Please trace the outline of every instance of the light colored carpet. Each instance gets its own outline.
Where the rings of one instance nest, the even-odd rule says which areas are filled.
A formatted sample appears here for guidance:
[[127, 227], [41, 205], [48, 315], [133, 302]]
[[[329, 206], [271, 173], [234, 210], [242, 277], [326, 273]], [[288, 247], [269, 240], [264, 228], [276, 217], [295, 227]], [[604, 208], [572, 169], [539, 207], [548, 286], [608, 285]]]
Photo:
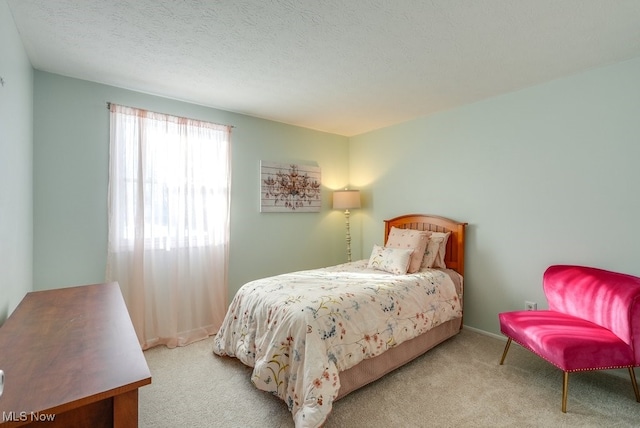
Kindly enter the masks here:
[[[640, 404], [635, 401], [630, 379], [609, 372], [585, 372], [571, 374], [569, 378], [569, 396], [566, 415], [561, 412], [562, 372], [514, 343], [502, 367], [499, 362], [505, 342], [465, 328], [461, 333], [403, 367], [336, 402], [324, 427], [331, 428], [374, 427], [640, 427]], [[255, 388], [250, 381], [250, 369], [234, 359], [212, 355], [212, 338], [180, 348], [157, 347], [144, 352], [152, 374], [152, 384], [139, 389], [140, 427], [293, 427], [293, 420], [284, 403], [276, 397]]]

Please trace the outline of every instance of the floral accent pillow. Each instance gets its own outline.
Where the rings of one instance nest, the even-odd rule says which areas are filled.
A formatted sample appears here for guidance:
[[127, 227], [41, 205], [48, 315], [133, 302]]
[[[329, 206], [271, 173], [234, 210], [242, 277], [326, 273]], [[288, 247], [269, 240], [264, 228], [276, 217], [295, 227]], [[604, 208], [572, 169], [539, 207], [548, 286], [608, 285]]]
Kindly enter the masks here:
[[436, 258], [438, 257], [439, 253], [440, 246], [445, 238], [441, 237], [432, 235], [429, 239], [429, 241], [421, 264], [421, 268], [428, 268], [430, 269], [435, 267]]
[[401, 249], [385, 247], [374, 245], [367, 267], [395, 274], [402, 275], [406, 274], [410, 261], [413, 250], [409, 249]]
[[421, 231], [413, 229], [404, 229], [392, 227], [389, 234], [385, 247], [391, 248], [410, 249], [413, 251], [408, 269], [408, 273], [415, 273], [421, 268], [421, 264], [428, 242], [431, 232], [427, 231]]

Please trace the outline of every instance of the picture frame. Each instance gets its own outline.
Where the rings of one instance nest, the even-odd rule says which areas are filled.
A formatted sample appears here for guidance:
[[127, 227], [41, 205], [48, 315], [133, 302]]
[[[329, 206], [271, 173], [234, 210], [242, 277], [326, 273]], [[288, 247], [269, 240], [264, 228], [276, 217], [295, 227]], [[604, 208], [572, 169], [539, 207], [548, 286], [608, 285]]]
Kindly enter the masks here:
[[302, 213], [321, 212], [321, 171], [318, 166], [290, 163], [282, 163], [266, 161], [260, 161], [260, 178], [261, 186], [260, 211], [265, 213], [274, 212]]

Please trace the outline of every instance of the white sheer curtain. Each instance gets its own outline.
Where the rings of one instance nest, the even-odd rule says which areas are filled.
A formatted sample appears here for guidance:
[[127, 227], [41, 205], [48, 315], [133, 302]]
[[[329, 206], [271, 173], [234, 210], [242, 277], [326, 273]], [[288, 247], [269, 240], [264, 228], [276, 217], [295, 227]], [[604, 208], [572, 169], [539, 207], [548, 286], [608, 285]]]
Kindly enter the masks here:
[[135, 329], [143, 350], [163, 343], [169, 347], [181, 346], [217, 333], [226, 312], [229, 240], [230, 174], [230, 127], [110, 104], [110, 154], [108, 208], [108, 243], [107, 280], [119, 282]]

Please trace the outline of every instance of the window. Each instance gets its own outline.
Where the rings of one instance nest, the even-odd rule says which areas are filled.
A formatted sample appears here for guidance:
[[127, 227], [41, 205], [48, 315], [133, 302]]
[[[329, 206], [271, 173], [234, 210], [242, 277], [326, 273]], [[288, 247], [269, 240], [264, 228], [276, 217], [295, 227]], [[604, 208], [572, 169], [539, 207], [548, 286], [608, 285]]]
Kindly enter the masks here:
[[123, 217], [121, 226], [117, 230], [120, 249], [132, 249], [137, 235], [142, 234], [146, 248], [170, 250], [176, 247], [195, 247], [224, 244], [226, 234], [224, 230], [229, 207], [229, 127], [117, 106], [115, 121], [112, 125], [113, 141], [111, 161], [116, 163], [112, 168], [111, 186], [116, 197], [111, 201], [115, 206], [112, 214]]
[[206, 337], [219, 329], [226, 311], [229, 239], [230, 183], [230, 127], [110, 104], [110, 146], [107, 280], [119, 282], [137, 334], [143, 349], [162, 344], [172, 347], [187, 344]]

